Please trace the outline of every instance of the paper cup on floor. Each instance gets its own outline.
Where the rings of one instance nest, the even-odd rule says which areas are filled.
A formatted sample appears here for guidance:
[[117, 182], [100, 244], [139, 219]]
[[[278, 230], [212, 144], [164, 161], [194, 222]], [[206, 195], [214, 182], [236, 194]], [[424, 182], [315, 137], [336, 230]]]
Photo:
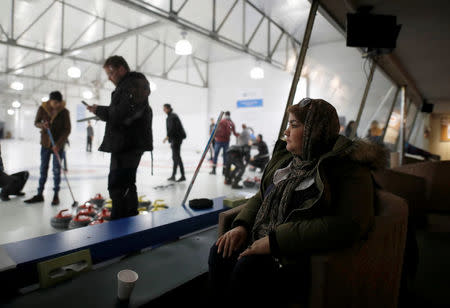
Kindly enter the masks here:
[[118, 282], [118, 291], [117, 295], [120, 300], [125, 300], [129, 299], [135, 284], [138, 278], [138, 274], [135, 272], [131, 270], [122, 270], [117, 274]]

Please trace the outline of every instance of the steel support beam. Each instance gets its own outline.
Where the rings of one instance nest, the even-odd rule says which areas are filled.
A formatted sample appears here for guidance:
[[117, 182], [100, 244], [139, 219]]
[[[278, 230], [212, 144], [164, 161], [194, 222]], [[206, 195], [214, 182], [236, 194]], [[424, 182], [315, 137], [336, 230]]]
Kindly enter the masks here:
[[100, 40], [70, 49], [65, 51], [64, 54], [70, 53], [76, 50], [80, 50], [92, 48], [105, 45], [110, 43], [130, 37], [149, 30], [153, 29], [158, 26], [162, 26], [164, 23], [160, 21], [156, 21], [151, 23], [138, 27], [134, 29], [125, 31], [105, 38]]
[[[265, 61], [278, 68], [284, 69], [285, 64], [278, 61], [271, 60], [268, 56], [267, 53], [263, 54], [248, 47], [248, 46], [254, 38], [250, 38], [247, 42], [245, 35], [246, 21], [245, 23], [246, 7], [248, 5], [255, 9], [262, 16], [260, 23], [265, 19], [273, 25], [277, 27], [295, 42], [297, 50], [301, 43], [290, 34], [289, 34], [276, 22], [264, 14], [264, 12], [258, 8], [248, 0], [242, 0], [243, 4], [242, 8], [243, 12], [243, 30], [242, 41], [238, 39], [230, 39], [223, 36], [217, 31], [218, 28], [216, 24], [214, 0], [213, 3], [213, 17], [211, 23], [211, 28], [208, 29], [200, 25], [173, 14], [173, 12], [165, 10], [142, 0], [111, 0], [141, 13], [145, 13], [153, 17], [162, 18], [181, 26], [185, 30], [193, 32], [213, 40], [228, 48], [241, 52], [247, 53], [260, 60]], [[256, 35], [255, 31], [252, 36]]]
[[248, 41], [245, 45], [248, 49], [248, 47], [252, 41], [260, 27], [263, 22], [265, 18], [265, 16], [262, 16], [259, 22], [253, 32]]
[[277, 49], [279, 44], [281, 41], [285, 33], [283, 32], [282, 31], [276, 42], [272, 50], [270, 51], [269, 58], [272, 58], [273, 55]]
[[182, 4], [178, 9], [176, 12], [177, 16], [178, 15], [188, 2], [190, 0], [185, 0]]
[[27, 32], [44, 16], [51, 8], [56, 2], [57, 1], [53, 1], [35, 20], [20, 34], [16, 37], [17, 38], [11, 37], [11, 38], [17, 41], [18, 40]]
[[68, 48], [68, 50], [71, 50], [78, 42], [89, 30], [98, 20], [99, 19], [95, 18], [79, 35], [70, 45]]
[[206, 81], [202, 74], [198, 65], [195, 59], [196, 58], [191, 57], [192, 63], [193, 61], [194, 66], [196, 69], [198, 74], [202, 81], [206, 88], [207, 81], [206, 83]]
[[164, 73], [165, 76], [166, 74], [166, 77], [169, 73], [174, 67], [182, 57], [183, 56], [178, 56]]
[[375, 119], [382, 108], [383, 108], [391, 94], [395, 87], [396, 86], [391, 86], [386, 93], [377, 108], [377, 109], [372, 115], [369, 121], [368, 122], [366, 127], [364, 131], [367, 131], [370, 127], [370, 123]]
[[161, 44], [160, 43], [159, 41], [156, 46], [155, 44], [155, 46], [152, 49], [145, 57], [137, 67], [138, 72], [139, 71], [141, 70], [143, 66], [154, 53]]
[[281, 138], [284, 136], [284, 132], [288, 121], [288, 117], [287, 110], [293, 103], [300, 77], [308, 47], [313, 27], [316, 14], [319, 4], [319, 0], [312, 0], [311, 6], [303, 39], [303, 43], [300, 50], [299, 58], [296, 69], [291, 86], [289, 95], [288, 100], [286, 104], [284, 115], [278, 136]]
[[404, 157], [404, 149], [405, 143], [404, 145], [405, 137], [405, 121], [406, 101], [406, 86], [402, 86], [401, 91], [401, 121], [399, 138], [400, 146], [400, 163], [399, 161], [400, 166], [403, 165]]
[[416, 121], [420, 110], [419, 109], [418, 107], [416, 110], [416, 112], [414, 116], [413, 123], [412, 121], [411, 127], [406, 140], [409, 144], [410, 142], [410, 140], [412, 136], [412, 132], [413, 132]]
[[62, 0], [61, 5], [61, 30], [60, 41], [61, 39], [60, 50], [62, 54], [64, 47], [64, 32], [65, 26], [64, 28], [65, 22], [65, 4], [64, 0]]
[[355, 126], [354, 126], [349, 139], [353, 139], [356, 135], [357, 129], [359, 125], [363, 110], [364, 110], [365, 105], [372, 81], [376, 65], [375, 61], [372, 58], [372, 63], [369, 75], [367, 80], [365, 89], [361, 102], [357, 117], [355, 122]]
[[11, 0], [11, 8], [10, 25], [10, 35], [8, 40], [14, 38], [14, 24], [15, 6], [15, 0]]
[[239, 0], [235, 0], [235, 1], [232, 6], [229, 10], [224, 18], [217, 29], [216, 32], [220, 32], [221, 29], [227, 20], [237, 4]]
[[9, 35], [8, 34], [0, 24], [0, 30], [6, 37], [8, 41], [9, 39]]
[[382, 132], [381, 140], [384, 142], [384, 140], [388, 127], [389, 122], [394, 108], [397, 101], [398, 95], [400, 91], [400, 89], [401, 88], [397, 87], [394, 97], [392, 101], [390, 109], [388, 115], [386, 119], [384, 128]]
[[25, 49], [30, 50], [44, 54], [47, 54], [57, 56], [61, 56], [61, 54], [60, 52], [56, 52], [43, 49], [25, 45], [17, 43], [17, 42], [13, 40], [9, 40], [7, 41], [0, 41], [0, 44], [12, 47], [22, 48]]

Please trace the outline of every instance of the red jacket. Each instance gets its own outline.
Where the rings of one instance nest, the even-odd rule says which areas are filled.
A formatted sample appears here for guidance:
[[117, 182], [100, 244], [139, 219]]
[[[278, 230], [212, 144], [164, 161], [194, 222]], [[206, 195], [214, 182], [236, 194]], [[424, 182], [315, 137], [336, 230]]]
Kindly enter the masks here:
[[235, 126], [231, 119], [222, 119], [219, 124], [217, 128], [217, 131], [215, 137], [215, 141], [218, 142], [229, 142], [231, 133], [232, 133], [236, 136], [240, 136], [239, 135], [235, 130]]

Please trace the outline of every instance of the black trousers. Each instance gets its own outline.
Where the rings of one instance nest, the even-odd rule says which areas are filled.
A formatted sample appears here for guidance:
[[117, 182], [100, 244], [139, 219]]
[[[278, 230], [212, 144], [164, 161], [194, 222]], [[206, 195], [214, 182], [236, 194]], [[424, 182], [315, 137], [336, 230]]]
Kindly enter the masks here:
[[141, 152], [127, 152], [123, 153], [112, 153], [111, 158], [110, 171], [108, 179], [108, 189], [112, 202], [111, 219], [117, 219], [137, 215], [138, 202], [137, 189], [135, 184], [137, 168], [143, 153]]
[[88, 152], [92, 152], [92, 141], [93, 137], [91, 136], [87, 136], [87, 140], [86, 151]]
[[[242, 156], [234, 154], [229, 153], [227, 156], [227, 161], [225, 167], [225, 174], [226, 180], [230, 182], [230, 183], [237, 184], [241, 179], [245, 171], [245, 164], [244, 164]], [[231, 170], [231, 166], [234, 164], [235, 168], [232, 172]]]
[[171, 143], [172, 154], [173, 164], [173, 169], [172, 176], [175, 176], [177, 171], [178, 166], [179, 166], [181, 174], [183, 177], [185, 175], [183, 161], [182, 163], [181, 153], [180, 155], [182, 140], [178, 141], [179, 140], [173, 140]]
[[236, 259], [242, 250], [234, 252], [230, 258], [223, 258], [221, 254], [217, 254], [217, 246], [213, 245], [210, 251], [209, 260], [209, 277], [212, 297], [211, 301], [215, 303], [219, 303], [225, 307], [284, 307], [293, 302], [298, 303], [306, 304], [309, 292], [310, 278], [310, 273], [309, 258], [305, 257], [303, 262], [298, 265], [280, 266], [271, 255], [252, 255]]

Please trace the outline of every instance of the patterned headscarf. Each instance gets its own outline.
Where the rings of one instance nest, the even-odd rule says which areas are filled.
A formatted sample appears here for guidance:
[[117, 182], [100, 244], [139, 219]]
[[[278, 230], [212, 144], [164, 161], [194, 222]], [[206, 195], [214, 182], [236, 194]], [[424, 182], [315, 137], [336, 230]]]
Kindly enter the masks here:
[[[265, 198], [256, 216], [255, 222], [252, 231], [253, 240], [256, 240], [267, 235], [279, 225], [283, 223], [289, 214], [287, 208], [294, 209], [289, 206], [295, 190], [302, 181], [315, 174], [318, 160], [321, 156], [331, 150], [338, 137], [339, 131], [339, 120], [335, 108], [325, 100], [318, 99], [303, 98], [299, 103], [304, 120], [303, 146], [301, 156], [293, 155], [293, 159], [290, 168], [290, 174], [287, 179], [281, 181], [275, 185]], [[303, 204], [298, 204], [295, 208], [300, 208]]]

